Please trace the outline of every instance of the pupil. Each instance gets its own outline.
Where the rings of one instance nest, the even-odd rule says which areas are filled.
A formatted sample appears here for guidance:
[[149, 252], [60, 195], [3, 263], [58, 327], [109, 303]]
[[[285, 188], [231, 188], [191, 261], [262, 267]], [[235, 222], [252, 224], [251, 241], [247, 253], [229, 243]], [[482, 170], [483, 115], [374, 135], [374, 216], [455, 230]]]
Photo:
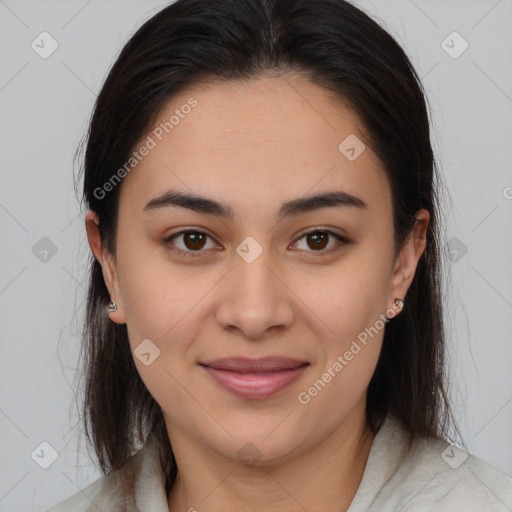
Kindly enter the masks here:
[[[318, 239], [323, 238], [324, 243], [326, 239], [327, 238], [325, 233], [321, 232], [319, 232], [319, 234], [317, 233], [310, 236], [314, 239], [314, 243], [317, 244], [320, 240]], [[325, 243], [320, 247], [318, 247], [318, 244], [316, 248], [320, 248], [321, 249], [325, 247]]]
[[[196, 248], [201, 248], [201, 239], [203, 236], [202, 234], [198, 233], [190, 233], [192, 234], [188, 234], [187, 237], [192, 240], [192, 247], [188, 247], [192, 249]], [[199, 242], [199, 247], [197, 247], [197, 245]]]

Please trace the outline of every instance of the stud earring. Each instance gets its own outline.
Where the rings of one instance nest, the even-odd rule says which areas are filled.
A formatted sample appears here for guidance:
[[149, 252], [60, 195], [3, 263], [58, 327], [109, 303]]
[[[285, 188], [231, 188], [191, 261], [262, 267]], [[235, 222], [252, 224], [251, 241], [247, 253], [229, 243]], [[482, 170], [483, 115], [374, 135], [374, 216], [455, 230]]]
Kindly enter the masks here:
[[[389, 323], [391, 318], [394, 318], [398, 313], [394, 307], [391, 308], [386, 312], [388, 313], [392, 316], [390, 317], [385, 316], [387, 317], [386, 318], [385, 323]], [[404, 301], [399, 298], [395, 298], [394, 300], [394, 304], [400, 309], [402, 309], [404, 305]]]
[[109, 314], [113, 312], [117, 311], [117, 305], [112, 299], [107, 309]]

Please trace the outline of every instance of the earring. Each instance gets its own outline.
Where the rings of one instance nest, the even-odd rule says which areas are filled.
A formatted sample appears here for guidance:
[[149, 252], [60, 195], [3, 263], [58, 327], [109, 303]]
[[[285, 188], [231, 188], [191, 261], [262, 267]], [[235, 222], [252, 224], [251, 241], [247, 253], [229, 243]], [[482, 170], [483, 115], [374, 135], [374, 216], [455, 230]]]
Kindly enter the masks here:
[[[404, 305], [403, 301], [399, 298], [395, 298], [394, 300], [394, 304], [400, 309], [402, 309]], [[393, 309], [395, 308], [390, 308], [388, 311], [389, 314], [391, 314], [391, 318], [393, 318], [399, 313]], [[386, 318], [385, 322], [388, 323], [390, 322], [390, 318], [386, 316]]]
[[107, 309], [109, 314], [113, 312], [117, 311], [117, 305], [112, 299]]

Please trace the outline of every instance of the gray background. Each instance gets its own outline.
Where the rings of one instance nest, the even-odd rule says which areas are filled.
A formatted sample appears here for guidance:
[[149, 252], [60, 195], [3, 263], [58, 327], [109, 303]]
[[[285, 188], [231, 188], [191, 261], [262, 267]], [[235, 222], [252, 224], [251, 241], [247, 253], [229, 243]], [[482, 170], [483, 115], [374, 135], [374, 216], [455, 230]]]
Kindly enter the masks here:
[[[0, 84], [0, 138], [2, 145], [0, 204], [1, 249], [0, 254], [0, 391], [0, 511], [42, 511], [69, 496], [101, 476], [86, 453], [83, 435], [77, 428], [78, 417], [74, 394], [85, 286], [86, 241], [83, 218], [73, 191], [73, 157], [77, 144], [84, 133], [93, 103], [107, 72], [125, 42], [143, 22], [167, 4], [159, 1], [30, 1], [0, 0], [1, 57]], [[512, 235], [512, 61], [511, 0], [448, 1], [376, 0], [354, 2], [383, 23], [404, 47], [425, 84], [432, 110], [433, 141], [449, 195], [446, 200], [446, 254], [451, 258], [450, 277], [446, 280], [447, 315], [455, 410], [470, 452], [512, 476]], [[44, 60], [30, 45], [45, 30], [59, 43], [56, 51]], [[56, 460], [46, 469], [40, 467], [51, 455], [45, 441], [56, 450]], [[462, 40], [448, 36], [456, 30], [470, 46], [460, 55]]]

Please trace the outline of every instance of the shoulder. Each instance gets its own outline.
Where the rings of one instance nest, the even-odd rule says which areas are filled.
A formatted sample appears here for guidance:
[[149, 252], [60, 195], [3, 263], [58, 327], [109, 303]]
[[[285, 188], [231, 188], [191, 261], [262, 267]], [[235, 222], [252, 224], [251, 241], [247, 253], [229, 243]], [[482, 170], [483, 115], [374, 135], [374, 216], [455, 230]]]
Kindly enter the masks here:
[[463, 508], [466, 512], [473, 511], [512, 511], [512, 478], [501, 472], [480, 459], [442, 440], [434, 439], [422, 439], [414, 443], [397, 476], [397, 484], [408, 489], [414, 489], [415, 494], [407, 493], [410, 510], [455, 510]]
[[429, 438], [421, 438], [410, 443], [406, 432], [398, 421], [394, 420], [387, 424], [396, 430], [393, 436], [403, 448], [399, 463], [387, 482], [382, 489], [370, 510], [388, 511], [395, 510], [420, 512], [465, 510], [465, 512], [500, 511], [512, 511], [512, 478], [478, 458], [441, 439]]
[[143, 449], [131, 457], [122, 468], [111, 472], [95, 481], [83, 489], [46, 511], [47, 512], [96, 512], [100, 510], [103, 512], [134, 512], [138, 510], [135, 505], [134, 482], [137, 471], [140, 466], [141, 460], [144, 454]]

